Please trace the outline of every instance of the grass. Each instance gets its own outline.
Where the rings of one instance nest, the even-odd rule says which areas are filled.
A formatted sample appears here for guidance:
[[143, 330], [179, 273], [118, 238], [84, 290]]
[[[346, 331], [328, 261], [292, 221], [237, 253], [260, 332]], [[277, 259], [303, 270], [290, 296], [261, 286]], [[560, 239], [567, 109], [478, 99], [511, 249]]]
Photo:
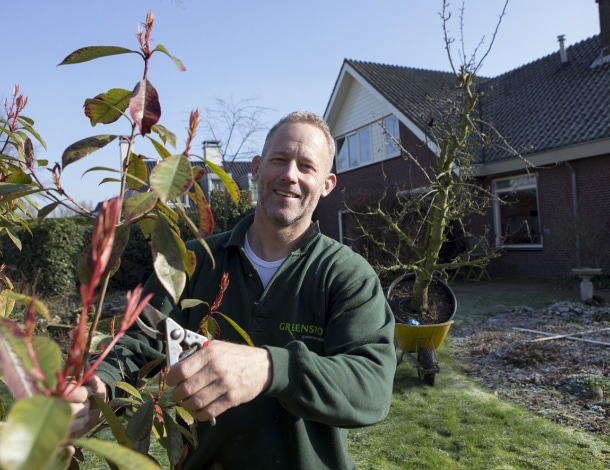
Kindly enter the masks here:
[[[521, 406], [502, 401], [467, 378], [461, 371], [461, 365], [452, 360], [447, 342], [436, 351], [442, 371], [436, 378], [436, 385], [432, 387], [422, 385], [419, 381], [415, 365], [410, 357], [405, 357], [396, 371], [392, 404], [388, 418], [377, 425], [350, 431], [348, 444], [350, 452], [360, 470], [444, 469], [551, 469], [590, 470], [610, 468], [610, 437], [593, 434], [563, 426], [536, 415]], [[560, 290], [548, 285], [533, 293], [517, 284], [513, 288], [501, 293], [488, 289], [481, 283], [479, 287], [473, 286], [476, 295], [458, 294], [458, 314], [448, 335], [459, 334], [460, 329], [487, 316], [520, 305], [538, 307], [562, 300], [575, 300], [579, 294], [574, 290]], [[105, 463], [87, 454], [86, 461], [80, 465], [83, 470], [106, 468]], [[0, 382], [0, 396], [5, 396], [5, 407], [10, 403], [5, 386]]]
[[[445, 342], [437, 352], [442, 371], [436, 378], [436, 385], [432, 387], [422, 385], [419, 380], [415, 363], [407, 355], [396, 370], [392, 406], [387, 419], [377, 425], [349, 432], [349, 448], [359, 470], [438, 469], [563, 469], [586, 470], [610, 468], [610, 437], [593, 434], [563, 426], [533, 414], [522, 406], [502, 401], [467, 378], [462, 372], [462, 367], [450, 357], [449, 348]], [[510, 288], [500, 292], [493, 288], [500, 280], [494, 282], [457, 286], [458, 311], [448, 336], [459, 335], [461, 329], [491, 315], [519, 306], [539, 307], [565, 300], [579, 300], [578, 288], [560, 289], [551, 283], [540, 283], [535, 290], [531, 290], [531, 281], [510, 280]]]
[[349, 450], [361, 470], [437, 469], [449, 470], [456, 469], [607, 469], [610, 465], [610, 438], [574, 430], [537, 416], [520, 406], [504, 402], [467, 379], [460, 371], [460, 367], [451, 360], [446, 347], [442, 346], [438, 351], [442, 372], [436, 378], [436, 385], [431, 387], [420, 384], [415, 365], [409, 358], [404, 359], [396, 372], [392, 405], [388, 418], [378, 425], [349, 432]]

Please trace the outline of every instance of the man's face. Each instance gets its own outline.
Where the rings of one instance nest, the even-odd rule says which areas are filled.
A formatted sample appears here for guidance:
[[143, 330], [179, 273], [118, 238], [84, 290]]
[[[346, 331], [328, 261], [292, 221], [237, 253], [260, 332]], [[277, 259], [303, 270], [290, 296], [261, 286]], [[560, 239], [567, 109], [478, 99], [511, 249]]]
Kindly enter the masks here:
[[253, 157], [252, 166], [252, 174], [258, 186], [257, 214], [261, 215], [274, 224], [284, 227], [294, 225], [300, 222], [308, 225], [320, 197], [324, 197], [331, 192], [336, 183], [336, 175], [328, 173], [328, 147], [324, 133], [313, 125], [304, 123], [286, 123], [277, 129], [269, 143], [266, 155]]

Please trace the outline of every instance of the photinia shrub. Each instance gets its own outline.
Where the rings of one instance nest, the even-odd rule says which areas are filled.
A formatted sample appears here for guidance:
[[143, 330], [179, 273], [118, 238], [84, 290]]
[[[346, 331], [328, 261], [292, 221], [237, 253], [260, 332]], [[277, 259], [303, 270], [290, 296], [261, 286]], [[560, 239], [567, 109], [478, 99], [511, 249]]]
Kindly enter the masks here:
[[[222, 180], [231, 199], [237, 206], [240, 194], [237, 186], [223, 169], [192, 153], [191, 149], [199, 122], [199, 111], [191, 112], [184, 150], [176, 152], [177, 137], [160, 123], [161, 106], [158, 94], [148, 76], [149, 60], [159, 53], [169, 58], [180, 72], [185, 70], [184, 64], [160, 44], [152, 47], [150, 39], [154, 21], [153, 13], [148, 13], [144, 24], [138, 27], [136, 50], [114, 46], [95, 46], [78, 49], [67, 56], [59, 65], [71, 65], [120, 54], [130, 54], [143, 60], [143, 74], [130, 89], [115, 86], [84, 101], [84, 112], [93, 127], [125, 120], [128, 131], [124, 135], [100, 134], [83, 138], [64, 149], [61, 162], [48, 169], [46, 160], [36, 160], [31, 138], [45, 145], [34, 129], [32, 120], [22, 115], [27, 99], [15, 88], [11, 104], [5, 104], [7, 118], [0, 122], [0, 181], [0, 228], [20, 250], [21, 244], [16, 228], [29, 229], [29, 222], [44, 220], [59, 204], [72, 209], [76, 214], [95, 219], [90, 242], [79, 256], [76, 268], [82, 309], [73, 326], [70, 346], [64, 358], [58, 344], [46, 337], [34, 335], [37, 315], [48, 317], [48, 309], [36, 297], [17, 293], [0, 265], [0, 376], [16, 400], [0, 425], [0, 467], [4, 470], [59, 469], [78, 468], [78, 448], [86, 449], [106, 459], [112, 468], [139, 469], [158, 468], [158, 463], [148, 455], [152, 436], [166, 449], [171, 468], [178, 468], [186, 450], [184, 438], [195, 445], [194, 418], [166, 397], [165, 371], [147, 379], [148, 372], [159, 368], [159, 362], [143, 367], [139, 384], [116, 383], [123, 395], [107, 404], [95, 399], [105, 418], [91, 435], [76, 439], [70, 436], [72, 413], [67, 399], [75, 386], [86, 384], [100, 363], [133, 324], [149, 299], [139, 285], [126, 294], [124, 313], [113, 321], [111, 335], [101, 338], [95, 333], [110, 277], [117, 271], [132, 229], [137, 226], [150, 243], [152, 262], [157, 277], [177, 303], [195, 266], [195, 254], [185, 248], [183, 227], [209, 252], [205, 239], [215, 229], [212, 212], [198, 181], [206, 170], [191, 163], [191, 159], [199, 159]], [[120, 194], [104, 202], [95, 215], [82, 207], [65, 192], [61, 184], [62, 170], [120, 138], [128, 143], [127, 155], [119, 170], [94, 167], [86, 171], [116, 172], [116, 178], [105, 178], [101, 182], [120, 181]], [[244, 331], [218, 311], [229, 280], [226, 276], [201, 328], [209, 337], [218, 337], [219, 332], [213, 315], [222, 315], [251, 343]], [[153, 157], [133, 152], [135, 139], [148, 139], [156, 153], [155, 164], [150, 172], [144, 162]], [[105, 441], [93, 437], [101, 426], [110, 428], [115, 441]], [[196, 208], [196, 217], [188, 217], [180, 198], [187, 196]], [[51, 172], [53, 183], [45, 186], [37, 172], [40, 166]], [[24, 305], [24, 325], [18, 324], [13, 315], [15, 305]], [[30, 198], [39, 195], [46, 203], [40, 207]], [[183, 308], [198, 301], [186, 300]]]

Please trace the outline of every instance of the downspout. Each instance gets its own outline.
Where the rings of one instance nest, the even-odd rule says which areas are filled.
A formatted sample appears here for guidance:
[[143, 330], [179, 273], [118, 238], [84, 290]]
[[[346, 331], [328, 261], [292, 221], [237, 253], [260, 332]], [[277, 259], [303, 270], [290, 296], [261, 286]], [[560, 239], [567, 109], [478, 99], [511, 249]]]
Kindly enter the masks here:
[[572, 190], [572, 201], [574, 221], [575, 233], [575, 247], [576, 253], [577, 267], [581, 267], [581, 255], [580, 240], [580, 236], [578, 228], [578, 207], [577, 184], [576, 173], [574, 167], [567, 161], [564, 163], [569, 170], [571, 174]]

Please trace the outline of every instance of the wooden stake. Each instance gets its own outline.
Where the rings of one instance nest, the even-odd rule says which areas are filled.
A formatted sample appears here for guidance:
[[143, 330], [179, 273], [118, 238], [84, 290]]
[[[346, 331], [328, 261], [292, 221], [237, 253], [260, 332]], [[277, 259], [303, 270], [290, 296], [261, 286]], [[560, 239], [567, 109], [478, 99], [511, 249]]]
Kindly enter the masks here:
[[545, 335], [547, 337], [534, 339], [528, 342], [538, 342], [557, 339], [568, 339], [572, 340], [585, 342], [607, 346], [610, 346], [610, 343], [606, 342], [599, 341], [580, 338], [574, 337], [578, 335], [596, 333], [610, 330], [610, 328], [605, 328], [597, 330], [590, 330], [578, 332], [567, 334], [556, 335], [552, 333], [515, 327], [513, 327], [512, 330], [522, 331], [532, 333]]

